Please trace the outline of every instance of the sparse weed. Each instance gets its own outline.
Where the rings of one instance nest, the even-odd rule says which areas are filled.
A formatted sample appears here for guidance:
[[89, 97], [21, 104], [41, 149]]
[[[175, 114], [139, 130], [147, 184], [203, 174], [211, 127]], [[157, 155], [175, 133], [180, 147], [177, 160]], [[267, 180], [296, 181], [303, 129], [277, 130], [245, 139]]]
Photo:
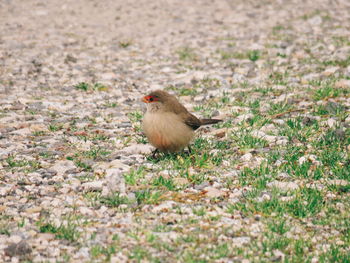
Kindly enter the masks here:
[[178, 55], [180, 60], [187, 61], [191, 61], [198, 60], [198, 56], [195, 52], [193, 48], [188, 47], [185, 47], [178, 49], [177, 52]]
[[104, 91], [108, 90], [108, 87], [100, 83], [97, 83], [89, 84], [85, 82], [83, 82], [76, 84], [74, 87], [75, 89], [85, 91]]

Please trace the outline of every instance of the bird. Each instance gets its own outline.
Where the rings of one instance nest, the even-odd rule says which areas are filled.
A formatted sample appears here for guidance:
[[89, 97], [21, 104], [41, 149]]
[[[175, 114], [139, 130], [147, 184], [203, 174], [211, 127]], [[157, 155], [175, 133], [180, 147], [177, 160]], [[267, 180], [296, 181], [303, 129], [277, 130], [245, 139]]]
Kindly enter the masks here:
[[191, 153], [191, 150], [189, 145], [195, 134], [195, 130], [204, 125], [213, 124], [223, 121], [219, 119], [200, 119], [192, 114], [180, 103], [176, 97], [163, 90], [156, 90], [141, 98], [142, 102], [146, 103], [147, 109], [142, 122], [142, 127], [143, 131], [151, 145], [152, 145], [157, 149], [153, 152], [153, 156], [159, 151], [169, 153], [173, 153], [181, 151], [187, 146]]

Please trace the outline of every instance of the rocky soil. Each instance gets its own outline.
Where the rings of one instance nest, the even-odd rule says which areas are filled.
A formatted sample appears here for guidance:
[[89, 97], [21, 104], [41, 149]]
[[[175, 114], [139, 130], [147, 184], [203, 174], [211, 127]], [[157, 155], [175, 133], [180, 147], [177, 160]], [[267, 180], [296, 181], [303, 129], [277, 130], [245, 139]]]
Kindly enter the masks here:
[[[71, 0], [52, 1], [34, 0], [0, 0], [0, 262], [349, 262], [350, 258], [350, 115], [350, 2], [346, 0], [329, 1], [281, 0], [219, 0], [165, 1], [127, 0], [123, 1]], [[192, 146], [194, 153], [162, 154], [155, 159], [150, 156], [152, 150], [140, 127], [144, 108], [139, 98], [154, 89], [164, 89], [174, 94], [197, 116], [222, 118], [225, 122], [209, 127], [200, 128]]]

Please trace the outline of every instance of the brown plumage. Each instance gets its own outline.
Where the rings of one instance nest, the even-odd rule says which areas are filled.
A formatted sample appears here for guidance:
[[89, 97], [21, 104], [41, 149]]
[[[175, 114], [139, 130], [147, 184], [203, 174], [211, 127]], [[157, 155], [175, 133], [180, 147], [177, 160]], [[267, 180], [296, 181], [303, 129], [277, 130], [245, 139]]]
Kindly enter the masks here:
[[148, 95], [142, 98], [143, 102], [147, 103], [147, 111], [144, 116], [142, 127], [150, 143], [159, 150], [165, 152], [177, 152], [188, 146], [194, 136], [194, 131], [203, 125], [219, 123], [222, 120], [214, 119], [199, 119], [188, 111], [176, 98], [176, 97], [162, 90], [157, 90], [152, 92]]

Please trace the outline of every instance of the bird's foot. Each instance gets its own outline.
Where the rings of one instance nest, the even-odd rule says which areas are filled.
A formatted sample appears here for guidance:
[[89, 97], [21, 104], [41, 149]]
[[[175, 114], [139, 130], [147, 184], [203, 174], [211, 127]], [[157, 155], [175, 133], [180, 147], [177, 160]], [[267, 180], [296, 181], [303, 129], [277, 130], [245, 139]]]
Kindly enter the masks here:
[[189, 158], [194, 165], [195, 161], [195, 156], [193, 151], [191, 147], [190, 146], [186, 147], [188, 148], [187, 152], [186, 150], [185, 153]]
[[160, 150], [156, 149], [152, 152], [151, 156], [150, 156], [146, 159], [153, 160], [157, 160], [158, 159], [158, 155], [159, 151]]
[[159, 150], [156, 148], [152, 153], [152, 158], [156, 158], [157, 153], [158, 155]]

